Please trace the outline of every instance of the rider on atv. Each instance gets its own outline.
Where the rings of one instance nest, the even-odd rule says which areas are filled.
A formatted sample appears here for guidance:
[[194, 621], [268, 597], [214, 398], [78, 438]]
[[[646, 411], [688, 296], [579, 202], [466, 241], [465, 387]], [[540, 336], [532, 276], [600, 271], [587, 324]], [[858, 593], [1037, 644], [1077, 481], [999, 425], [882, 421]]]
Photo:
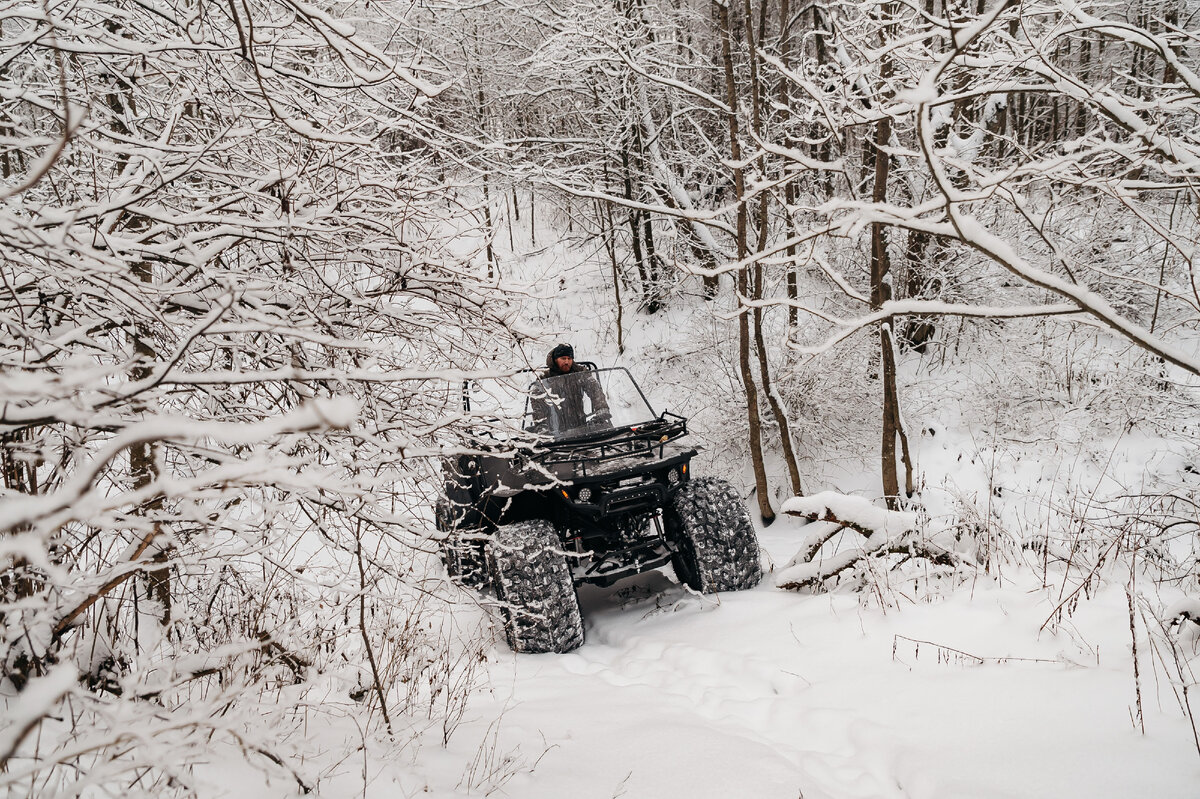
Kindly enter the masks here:
[[[574, 361], [574, 351], [571, 345], [562, 342], [551, 350], [546, 358], [547, 369], [531, 387], [532, 430], [556, 434], [591, 426], [605, 425], [611, 423], [611, 414], [605, 393], [590, 368]], [[570, 375], [577, 375], [573, 379], [552, 381], [550, 379]], [[590, 407], [585, 406], [584, 396], [590, 401]]]

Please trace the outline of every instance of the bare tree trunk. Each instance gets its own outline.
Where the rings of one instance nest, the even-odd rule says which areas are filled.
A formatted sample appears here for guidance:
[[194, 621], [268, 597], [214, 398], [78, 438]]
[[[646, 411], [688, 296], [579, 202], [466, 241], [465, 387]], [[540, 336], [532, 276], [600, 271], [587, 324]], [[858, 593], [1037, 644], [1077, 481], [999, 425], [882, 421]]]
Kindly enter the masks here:
[[[899, 506], [899, 481], [897, 468], [896, 445], [897, 437], [902, 435], [891, 333], [894, 318], [888, 318], [881, 323], [879, 337], [882, 372], [882, 406], [881, 474], [884, 493], [888, 508], [895, 509]], [[871, 253], [870, 262], [872, 307], [878, 309], [892, 296], [887, 280], [890, 269], [885, 225], [877, 222], [871, 226]], [[887, 184], [890, 173], [890, 157], [887, 152], [892, 130], [890, 117], [883, 116], [876, 125], [874, 141], [874, 183], [872, 195], [873, 202], [881, 204], [887, 201]], [[893, 64], [889, 57], [881, 65], [881, 76], [885, 82], [893, 74]], [[895, 10], [890, 3], [883, 11], [890, 17]], [[885, 39], [890, 35], [890, 25], [884, 32]], [[906, 484], [911, 492], [911, 475]], [[907, 457], [907, 443], [903, 446]]]
[[[628, 222], [631, 234], [631, 246], [640, 281], [643, 288], [648, 284], [648, 278], [641, 238], [640, 212], [632, 209], [628, 214]], [[631, 202], [634, 200], [631, 169], [628, 149], [622, 149], [623, 185], [625, 199]]]
[[648, 280], [644, 295], [647, 313], [653, 314], [662, 309], [665, 295], [663, 283], [665, 276], [659, 262], [654, 243], [652, 217], [649, 212], [642, 212], [643, 237], [646, 249]]
[[616, 311], [616, 328], [618, 353], [624, 354], [623, 329], [623, 311], [618, 260], [616, 251], [615, 234], [615, 223], [613, 218], [611, 204], [602, 200], [597, 201], [601, 227], [602, 240], [610, 258]]
[[497, 271], [493, 245], [493, 239], [494, 231], [490, 198], [489, 179], [488, 171], [484, 169], [481, 175], [483, 189], [484, 211], [485, 231], [484, 229], [486, 257], [488, 267], [487, 274], [489, 278], [494, 277]]
[[509, 214], [507, 227], [508, 231], [509, 247], [510, 252], [515, 252], [514, 229], [517, 221], [519, 221], [519, 210], [517, 204], [517, 199], [515, 187], [512, 192], [512, 210]]
[[[902, 288], [901, 299], [924, 296], [925, 288], [920, 276], [929, 274], [936, 266], [936, 253], [941, 252], [931, 235], [925, 231], [909, 231], [905, 254], [905, 277], [899, 284]], [[909, 316], [900, 323], [899, 329], [894, 332], [902, 349], [908, 349], [921, 353], [925, 352], [928, 343], [937, 330], [932, 317]]]
[[[797, 327], [799, 318], [796, 303], [798, 299], [798, 281], [795, 260], [797, 249], [794, 244], [789, 244], [786, 249], [787, 262], [786, 285], [786, 296], [789, 301], [788, 312], [788, 335]], [[780, 0], [779, 13], [779, 44], [780, 60], [785, 70], [791, 70], [791, 44], [792, 38], [789, 26], [791, 13], [790, 0]], [[791, 212], [796, 200], [796, 190], [794, 182], [789, 180], [784, 187], [784, 204], [785, 234], [789, 240], [795, 237], [795, 223]], [[780, 80], [778, 101], [780, 109], [790, 109], [790, 80]], [[794, 146], [795, 142], [789, 136], [785, 143], [789, 146]]]
[[[488, 269], [487, 274], [490, 279], [496, 275], [496, 266], [493, 248], [493, 237], [494, 233], [490, 198], [489, 175], [488, 169], [484, 168], [481, 173], [484, 207], [485, 228], [484, 232], [486, 255]], [[482, 77], [480, 77], [476, 95], [478, 119], [481, 132], [486, 131], [486, 111], [485, 98]]]
[[[822, 2], [815, 2], [811, 9], [813, 25], [816, 32], [813, 38], [818, 69], [823, 70], [827, 64], [831, 63], [833, 28], [829, 13]], [[817, 143], [810, 145], [810, 151], [818, 160], [831, 160], [833, 148], [832, 130]], [[834, 192], [833, 179], [828, 171], [821, 171], [816, 178], [817, 188], [822, 191], [825, 199], [832, 199]]]
[[[729, 106], [728, 122], [730, 141], [730, 160], [733, 165], [735, 191], [738, 202], [737, 219], [737, 249], [739, 261], [744, 260], [748, 252], [748, 226], [744, 175], [742, 166], [737, 117], [737, 94], [732, 59], [732, 40], [728, 7], [717, 0], [715, 2], [721, 39], [727, 101]], [[765, 525], [774, 521], [775, 514], [771, 506], [762, 447], [758, 392], [750, 362], [750, 336], [748, 310], [743, 307], [738, 318], [739, 342], [739, 366], [747, 401], [749, 443], [760, 514]], [[748, 270], [744, 266], [736, 276], [740, 305], [748, 295]]]
[[[894, 509], [898, 506], [899, 487], [896, 460], [896, 420], [898, 416], [896, 409], [895, 374], [888, 369], [889, 358], [884, 354], [890, 347], [890, 337], [888, 331], [892, 322], [889, 318], [881, 324], [879, 338], [881, 358], [883, 362], [882, 403], [881, 475], [884, 493], [889, 508]], [[885, 281], [889, 268], [884, 225], [873, 222], [871, 230], [871, 256], [870, 260], [872, 301], [873, 307], [878, 308], [891, 296]], [[876, 125], [875, 179], [874, 202], [883, 202], [888, 171], [888, 155], [880, 148], [880, 140], [886, 143], [890, 130], [890, 121], [886, 117]]]
[[[132, 446], [129, 451], [129, 458], [132, 484], [135, 489], [145, 488], [158, 476], [158, 445], [150, 442], [141, 442]], [[149, 597], [159, 605], [159, 623], [165, 625], [170, 621], [172, 604], [169, 566], [164, 565], [159, 568], [148, 569], [145, 573], [145, 580]], [[139, 364], [131, 370], [131, 379], [136, 382], [148, 378], [152, 371], [151, 365], [157, 358], [157, 354], [150, 341], [150, 331], [143, 325], [135, 324], [132, 329], [132, 345]], [[154, 279], [151, 266], [143, 261], [133, 266], [134, 275], [142, 282], [149, 283]], [[153, 499], [137, 510], [137, 516], [153, 515], [162, 509], [161, 499]], [[166, 564], [170, 556], [170, 548], [160, 546], [152, 558], [156, 563]], [[152, 520], [155, 530], [152, 540], [157, 537], [158, 521]]]
[[[135, 383], [150, 377], [157, 354], [151, 343], [152, 332], [147, 324], [133, 319], [128, 334], [135, 358], [129, 377]], [[158, 444], [141, 441], [128, 448], [131, 487], [138, 489], [150, 485], [158, 474]], [[150, 598], [159, 603], [159, 623], [166, 626], [171, 616], [171, 593], [169, 565], [138, 573], [144, 578]], [[135, 105], [121, 90], [129, 85], [119, 81], [103, 98], [112, 114], [111, 124], [118, 133], [129, 136], [132, 132], [126, 122], [127, 113], [137, 113]], [[146, 218], [123, 210], [121, 221], [130, 231], [143, 232], [150, 226]], [[143, 283], [153, 283], [153, 270], [149, 263], [142, 261], [131, 265], [133, 277]], [[134, 509], [134, 517], [154, 516], [162, 507], [161, 499], [154, 499]], [[142, 537], [142, 552], [159, 538], [158, 522], [152, 518], [150, 533], [136, 533]], [[169, 548], [159, 548], [152, 559], [164, 565], [171, 555]], [[106, 29], [114, 33], [120, 32], [121, 23], [110, 20], [104, 23]], [[126, 153], [116, 158], [121, 170], [128, 169], [130, 158]], [[286, 211], [288, 201], [285, 188], [281, 185], [279, 189], [282, 208]], [[142, 402], [134, 402], [128, 407], [139, 414], [147, 409]]]
[[[0, 434], [0, 439], [5, 445], [0, 451], [3, 475], [3, 485], [9, 495], [32, 497], [40, 491], [37, 476], [37, 466], [32, 460], [18, 460], [14, 455], [15, 446], [9, 446], [30, 438], [30, 431], [18, 429]], [[34, 595], [41, 581], [30, 568], [29, 561], [22, 556], [13, 556], [0, 572], [0, 595], [10, 607], [19, 605], [20, 601]], [[0, 661], [7, 667], [9, 677], [19, 689], [37, 665], [27, 653], [11, 662]], [[10, 530], [10, 535], [18, 535], [29, 529], [25, 524]], [[4, 614], [0, 612], [0, 623], [7, 623]], [[16, 624], [6, 625], [11, 629], [16, 629]]]
[[[134, 488], [139, 489], [149, 485], [158, 474], [158, 444], [140, 441], [129, 449], [130, 478]], [[147, 325], [134, 321], [129, 332], [136, 365], [130, 371], [130, 378], [135, 382], [147, 379], [152, 373], [151, 365], [158, 356], [151, 342], [151, 331]], [[169, 622], [171, 613], [170, 575], [169, 567], [146, 570], [144, 576], [150, 598], [158, 602], [160, 607], [159, 622], [164, 625]], [[127, 98], [115, 89], [106, 95], [106, 101], [113, 114], [113, 128], [128, 136], [131, 132], [125, 121], [125, 112], [137, 110], [127, 106]], [[153, 268], [145, 261], [133, 264], [132, 271], [135, 278], [144, 283], [153, 283]], [[134, 516], [155, 515], [162, 508], [161, 499], [155, 499], [134, 510]], [[148, 221], [143, 217], [127, 215], [124, 222], [130, 230], [143, 231], [148, 227]], [[157, 550], [152, 560], [163, 564], [169, 557], [169, 550], [164, 548]], [[153, 531], [144, 539], [151, 544], [159, 537], [157, 521], [152, 521]], [[279, 188], [282, 208], [287, 209], [286, 191], [281, 184]], [[146, 410], [141, 402], [131, 404], [131, 409], [140, 412]], [[120, 28], [119, 23], [109, 22], [105, 25], [115, 32]], [[128, 157], [121, 157], [122, 170], [128, 166]]]
[[[647, 313], [653, 314], [661, 310], [664, 296], [662, 282], [663, 274], [655, 249], [653, 233], [653, 218], [648, 210], [636, 210], [631, 213], [630, 223], [634, 230], [634, 244], [639, 264], [639, 271], [642, 281], [642, 294], [643, 306]], [[631, 128], [629, 146], [623, 153], [623, 162], [625, 166], [627, 199], [634, 200], [632, 182], [635, 174], [640, 178], [647, 173], [644, 148], [643, 125], [635, 123]], [[639, 196], [643, 193], [639, 185]]]
[[[884, 449], [891, 448], [890, 463], [894, 474], [896, 457], [895, 444], [898, 438], [901, 448], [900, 459], [905, 467], [905, 496], [911, 498], [914, 492], [914, 471], [908, 439], [903, 424], [897, 390], [896, 369], [892, 331], [889, 323], [884, 323], [880, 330], [880, 338], [884, 392], [883, 407], [884, 435]], [[898, 496], [898, 485], [896, 494], [888, 494], [889, 508], [893, 505], [891, 497]], [[891, 429], [890, 438], [888, 432], [889, 424]], [[898, 483], [897, 478], [892, 481]]]
[[358, 625], [372, 675], [372, 685], [379, 703], [381, 713], [389, 734], [394, 733], [387, 703], [386, 693], [367, 626], [366, 598], [369, 591], [362, 550], [362, 539], [361, 520], [355, 527], [355, 553], [360, 584], [358, 593], [359, 607]]
[[[791, 492], [799, 497], [803, 492], [788, 419], [777, 392], [773, 390], [763, 330], [763, 308], [756, 302], [752, 313], [754, 336], [763, 391], [767, 399], [780, 433], [781, 444], [789, 476]], [[749, 56], [752, 102], [752, 121], [756, 134], [761, 137], [763, 133], [762, 88], [759, 79], [757, 64], [759, 57], [753, 31], [750, 0], [743, 0]], [[758, 253], [766, 249], [769, 231], [769, 218], [768, 193], [763, 192], [759, 199], [756, 245]], [[761, 301], [763, 294], [763, 267], [756, 259], [754, 266], [753, 299]], [[760, 175], [765, 173], [765, 159], [759, 159]], [[765, 21], [760, 16], [760, 30]]]
[[[803, 495], [803, 491], [788, 418], [778, 394], [771, 382], [770, 372], [762, 329], [761, 308], [756, 305], [754, 309], [754, 338], [763, 385], [763, 390], [780, 431], [781, 444], [787, 468], [792, 493], [797, 496]], [[762, 269], [760, 264], [756, 264], [752, 299], [762, 300]]]

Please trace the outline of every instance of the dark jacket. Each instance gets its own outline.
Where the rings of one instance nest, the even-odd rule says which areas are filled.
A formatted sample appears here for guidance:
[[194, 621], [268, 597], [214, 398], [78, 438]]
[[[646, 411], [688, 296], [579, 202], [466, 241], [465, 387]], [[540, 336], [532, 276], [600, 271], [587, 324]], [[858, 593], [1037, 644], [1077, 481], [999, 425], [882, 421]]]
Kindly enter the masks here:
[[[531, 389], [531, 401], [534, 429], [543, 432], [558, 433], [574, 429], [584, 428], [589, 422], [607, 424], [610, 416], [608, 403], [599, 381], [591, 368], [577, 363], [566, 373], [559, 370], [552, 356], [547, 356], [547, 369]], [[585, 395], [590, 402], [590, 409], [584, 400]]]

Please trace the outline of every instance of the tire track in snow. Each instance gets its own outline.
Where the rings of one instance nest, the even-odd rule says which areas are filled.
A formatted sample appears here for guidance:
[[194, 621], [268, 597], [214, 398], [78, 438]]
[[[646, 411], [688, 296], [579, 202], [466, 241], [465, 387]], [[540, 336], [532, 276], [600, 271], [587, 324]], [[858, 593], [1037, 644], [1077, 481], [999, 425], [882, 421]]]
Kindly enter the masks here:
[[[808, 682], [771, 659], [721, 646], [720, 617], [708, 614], [714, 599], [687, 594], [676, 586], [646, 590], [634, 586], [632, 594], [653, 595], [658, 607], [671, 606], [671, 620], [664, 619], [664, 610], [638, 615], [645, 603], [623, 604], [610, 593], [597, 603], [608, 607], [588, 610], [588, 643], [562, 662], [563, 669], [575, 675], [598, 679], [616, 688], [643, 686], [662, 699], [662, 708], [698, 716], [702, 724], [770, 749], [797, 768], [796, 784], [804, 799], [890, 799], [910, 796], [897, 781], [896, 737], [881, 726], [857, 717], [840, 707], [821, 707]], [[728, 604], [756, 602], [752, 592], [725, 599]], [[688, 640], [679, 640], [678, 622], [690, 622]], [[656, 710], [646, 707], [646, 725], [652, 726]], [[713, 618], [713, 625], [693, 623], [706, 617]]]

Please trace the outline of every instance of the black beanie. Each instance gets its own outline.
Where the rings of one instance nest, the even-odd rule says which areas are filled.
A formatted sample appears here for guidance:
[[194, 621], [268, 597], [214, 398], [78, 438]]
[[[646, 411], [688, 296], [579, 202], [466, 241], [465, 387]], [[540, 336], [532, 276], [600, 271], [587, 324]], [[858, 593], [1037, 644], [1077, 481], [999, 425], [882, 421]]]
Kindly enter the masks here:
[[552, 362], [557, 358], [565, 356], [570, 357], [574, 360], [574, 351], [571, 345], [564, 343], [560, 343], [551, 350], [550, 354], [550, 358]]

